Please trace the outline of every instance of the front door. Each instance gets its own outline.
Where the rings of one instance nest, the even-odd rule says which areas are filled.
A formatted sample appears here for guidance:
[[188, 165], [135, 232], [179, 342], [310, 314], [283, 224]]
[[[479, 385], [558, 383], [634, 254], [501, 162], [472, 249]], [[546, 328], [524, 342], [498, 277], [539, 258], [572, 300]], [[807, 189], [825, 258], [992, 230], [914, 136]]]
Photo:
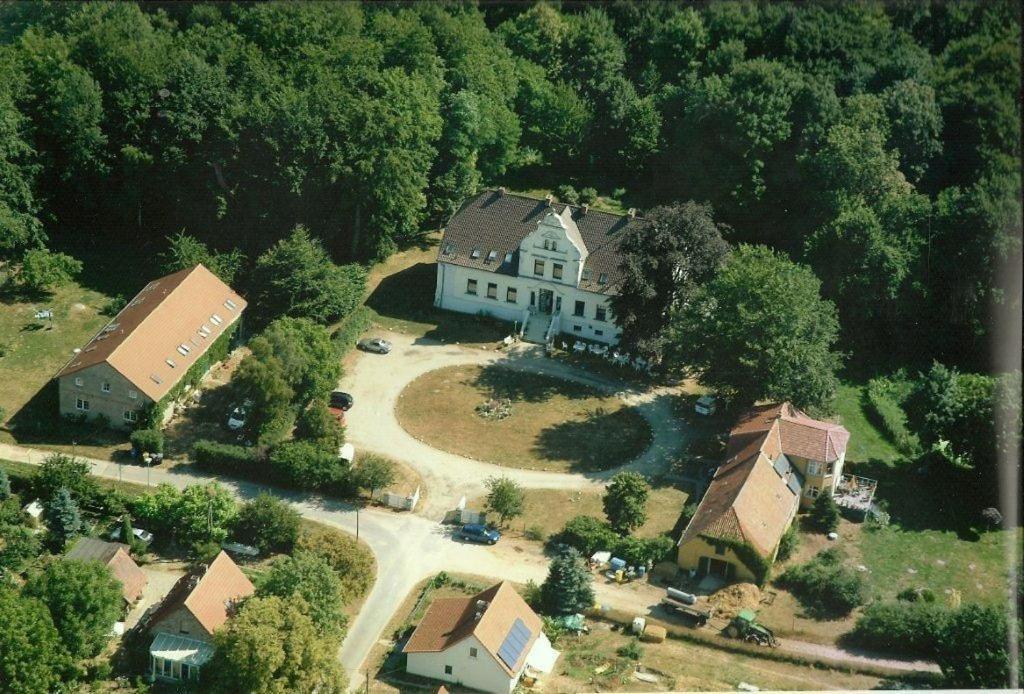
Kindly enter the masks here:
[[702, 556], [699, 561], [698, 573], [701, 575], [710, 575], [727, 580], [731, 580], [733, 578], [735, 571], [733, 566], [730, 562], [705, 556]]
[[553, 298], [553, 290], [540, 289], [539, 292], [539, 304], [538, 308], [540, 313], [549, 314], [552, 312]]

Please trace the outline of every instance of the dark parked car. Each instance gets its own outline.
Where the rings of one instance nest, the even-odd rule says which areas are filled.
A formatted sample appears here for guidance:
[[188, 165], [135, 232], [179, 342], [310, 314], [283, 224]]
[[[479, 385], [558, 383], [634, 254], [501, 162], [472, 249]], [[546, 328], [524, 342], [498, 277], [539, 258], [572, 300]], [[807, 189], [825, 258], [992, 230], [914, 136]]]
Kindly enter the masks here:
[[357, 346], [360, 350], [382, 354], [387, 354], [391, 351], [392, 347], [391, 343], [381, 338], [368, 338], [358, 341]]
[[354, 402], [351, 394], [337, 390], [330, 393], [330, 407], [339, 409], [343, 411], [346, 411], [352, 408]]
[[456, 534], [456, 537], [474, 542], [493, 545], [497, 543], [501, 536], [498, 531], [489, 529], [484, 525], [480, 524], [468, 524], [462, 526]]

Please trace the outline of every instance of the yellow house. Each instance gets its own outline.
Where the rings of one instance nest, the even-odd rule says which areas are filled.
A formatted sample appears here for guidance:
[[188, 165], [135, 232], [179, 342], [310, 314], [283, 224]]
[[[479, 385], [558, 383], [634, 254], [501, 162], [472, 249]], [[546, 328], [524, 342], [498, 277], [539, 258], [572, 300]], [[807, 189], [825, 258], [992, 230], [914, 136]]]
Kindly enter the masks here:
[[841, 474], [849, 433], [839, 425], [814, 420], [788, 403], [755, 407], [742, 416], [730, 433], [725, 462], [720, 466], [678, 544], [677, 561], [680, 567], [702, 576], [711, 575], [727, 580], [757, 581], [754, 561], [741, 555], [752, 552], [768, 563], [775, 559], [779, 542], [801, 505], [809, 506], [820, 492], [834, 493], [835, 485]]

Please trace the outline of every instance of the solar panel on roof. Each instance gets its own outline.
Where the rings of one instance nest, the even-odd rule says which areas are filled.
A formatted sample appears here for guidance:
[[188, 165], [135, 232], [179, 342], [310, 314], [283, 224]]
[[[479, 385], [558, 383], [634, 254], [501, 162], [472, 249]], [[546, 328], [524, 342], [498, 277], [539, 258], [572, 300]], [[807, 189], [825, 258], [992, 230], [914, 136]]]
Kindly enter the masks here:
[[517, 618], [512, 625], [509, 631], [498, 650], [498, 656], [510, 669], [514, 668], [531, 637], [531, 632], [522, 621], [521, 619]]

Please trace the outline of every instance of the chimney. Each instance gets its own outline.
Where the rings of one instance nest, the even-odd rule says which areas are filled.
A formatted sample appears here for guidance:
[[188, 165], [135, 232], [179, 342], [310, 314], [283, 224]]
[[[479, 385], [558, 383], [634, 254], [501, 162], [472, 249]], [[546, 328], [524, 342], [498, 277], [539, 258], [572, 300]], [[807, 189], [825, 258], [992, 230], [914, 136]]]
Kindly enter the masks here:
[[588, 213], [589, 209], [589, 204], [585, 202], [582, 206], [582, 214], [584, 215]]
[[627, 213], [630, 218], [635, 218], [637, 212], [636, 208], [629, 208], [628, 212]]
[[553, 195], [549, 193], [545, 198], [548, 206], [552, 207], [555, 199]]
[[500, 195], [504, 196], [508, 192], [506, 187], [504, 186], [500, 186], [497, 191]]

